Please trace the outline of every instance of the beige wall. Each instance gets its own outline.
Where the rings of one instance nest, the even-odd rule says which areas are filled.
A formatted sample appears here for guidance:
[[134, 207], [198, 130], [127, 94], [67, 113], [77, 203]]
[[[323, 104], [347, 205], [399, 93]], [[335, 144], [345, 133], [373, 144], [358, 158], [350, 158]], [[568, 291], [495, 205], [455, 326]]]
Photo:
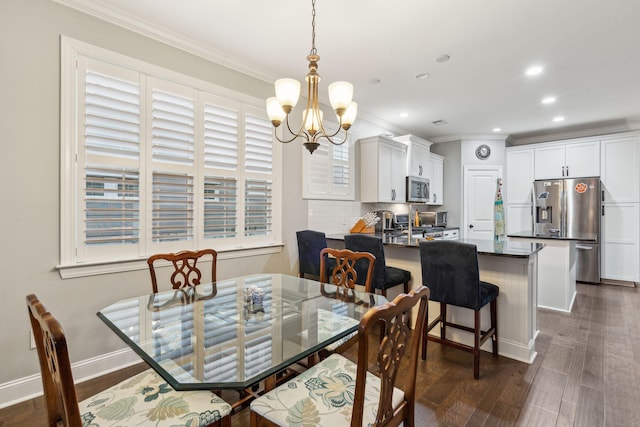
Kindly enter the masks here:
[[[122, 348], [124, 344], [94, 315], [99, 309], [119, 299], [151, 291], [147, 270], [63, 280], [55, 268], [59, 261], [59, 209], [60, 145], [59, 141], [60, 41], [61, 34], [230, 88], [261, 98], [269, 97], [273, 89], [270, 84], [246, 76], [46, 0], [1, 0], [0, 5], [0, 94], [0, 124], [3, 152], [0, 162], [0, 176], [2, 180], [2, 242], [0, 298], [0, 349], [2, 353], [0, 367], [0, 385], [39, 372], [35, 350], [30, 350], [29, 328], [25, 300], [27, 293], [36, 293], [53, 313], [59, 317], [69, 338], [72, 361], [86, 360]], [[296, 261], [288, 259], [289, 251], [285, 249], [281, 254], [220, 261], [218, 266], [219, 278], [258, 272], [291, 272]], [[292, 195], [299, 194], [299, 168], [285, 169], [284, 178], [286, 197], [285, 242], [289, 243], [292, 227], [302, 226], [297, 218], [306, 218], [305, 203]], [[285, 154], [285, 164], [298, 164], [296, 154], [289, 151]]]

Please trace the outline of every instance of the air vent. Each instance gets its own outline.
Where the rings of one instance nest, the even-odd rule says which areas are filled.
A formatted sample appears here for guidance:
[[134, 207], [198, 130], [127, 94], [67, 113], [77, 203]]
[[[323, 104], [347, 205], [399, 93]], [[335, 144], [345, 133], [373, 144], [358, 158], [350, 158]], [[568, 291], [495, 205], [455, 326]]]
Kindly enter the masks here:
[[436, 120], [432, 122], [432, 124], [437, 126], [447, 124], [447, 122], [445, 120], [441, 119], [437, 120]]

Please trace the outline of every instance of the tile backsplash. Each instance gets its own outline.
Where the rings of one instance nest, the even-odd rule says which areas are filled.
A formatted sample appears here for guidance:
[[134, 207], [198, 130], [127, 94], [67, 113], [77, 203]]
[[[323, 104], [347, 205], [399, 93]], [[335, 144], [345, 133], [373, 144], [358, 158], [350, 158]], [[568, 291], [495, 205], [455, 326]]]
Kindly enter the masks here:
[[362, 217], [361, 208], [361, 203], [356, 201], [315, 200], [309, 200], [308, 205], [308, 228], [314, 230], [321, 231], [327, 234], [337, 234], [348, 233], [358, 219]]

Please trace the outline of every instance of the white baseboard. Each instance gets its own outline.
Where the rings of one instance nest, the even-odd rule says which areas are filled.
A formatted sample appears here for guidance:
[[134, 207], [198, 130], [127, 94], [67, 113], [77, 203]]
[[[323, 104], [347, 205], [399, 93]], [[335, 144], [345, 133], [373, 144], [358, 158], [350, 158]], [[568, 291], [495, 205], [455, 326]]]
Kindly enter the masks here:
[[[99, 356], [72, 364], [72, 368], [75, 382], [80, 383], [85, 381], [141, 362], [141, 358], [129, 349], [125, 349]], [[42, 395], [42, 384], [40, 374], [36, 374], [14, 380], [6, 383], [0, 384], [0, 408], [4, 408], [38, 396]]]

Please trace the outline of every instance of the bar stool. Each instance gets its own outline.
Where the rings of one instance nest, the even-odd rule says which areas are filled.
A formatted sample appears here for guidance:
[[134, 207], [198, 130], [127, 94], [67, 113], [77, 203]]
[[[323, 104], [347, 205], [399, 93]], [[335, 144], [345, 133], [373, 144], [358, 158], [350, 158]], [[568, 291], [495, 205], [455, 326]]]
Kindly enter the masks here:
[[[410, 271], [386, 265], [383, 243], [381, 239], [367, 234], [350, 234], [344, 236], [345, 245], [346, 249], [358, 252], [369, 252], [376, 258], [373, 275], [372, 290], [378, 289], [385, 296], [389, 288], [402, 284], [404, 293], [409, 293], [409, 282], [411, 279], [411, 275]], [[357, 284], [362, 284], [360, 278]], [[359, 277], [363, 276], [359, 272]]]
[[[425, 327], [422, 343], [422, 359], [426, 360], [427, 341], [432, 341], [473, 353], [474, 361], [474, 378], [479, 379], [480, 348], [487, 339], [492, 338], [492, 347], [494, 357], [498, 354], [497, 309], [498, 286], [480, 280], [476, 245], [456, 241], [438, 240], [436, 241], [423, 241], [419, 245], [422, 273], [422, 283], [431, 290], [430, 300], [440, 302], [440, 315]], [[474, 328], [455, 323], [447, 320], [447, 305], [462, 307], [474, 310]], [[474, 337], [474, 345], [470, 346], [450, 340], [446, 338], [446, 330], [447, 326], [473, 333]], [[480, 309], [490, 303], [491, 327], [486, 331], [482, 331], [480, 323]], [[427, 333], [440, 323], [440, 337], [432, 336]]]
[[[327, 247], [326, 235], [322, 232], [311, 230], [296, 231], [298, 247], [299, 259], [299, 277], [303, 278], [307, 275], [320, 277], [320, 252]], [[335, 260], [328, 259], [327, 268], [335, 268]]]

